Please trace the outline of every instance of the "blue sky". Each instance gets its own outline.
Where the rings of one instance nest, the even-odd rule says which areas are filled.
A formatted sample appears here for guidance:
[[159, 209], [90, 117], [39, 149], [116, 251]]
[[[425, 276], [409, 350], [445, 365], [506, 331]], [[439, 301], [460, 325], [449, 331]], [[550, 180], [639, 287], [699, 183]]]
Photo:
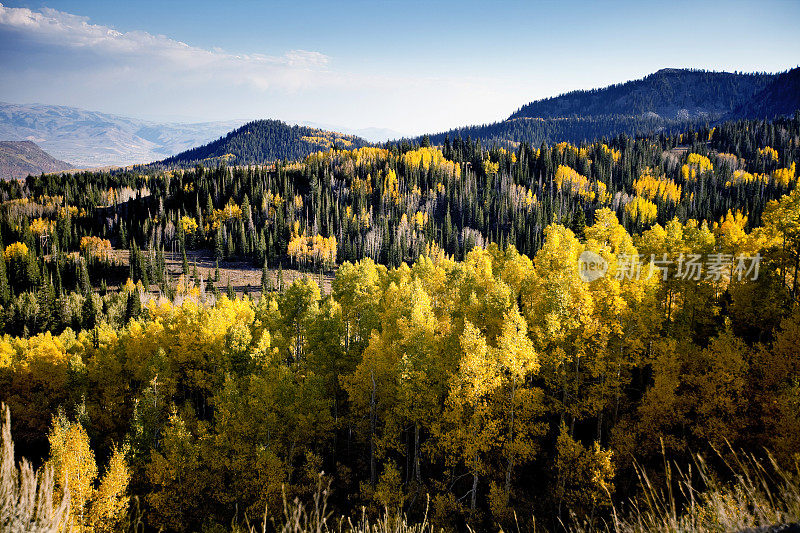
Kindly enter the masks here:
[[211, 120], [273, 118], [329, 124], [353, 128], [381, 127], [412, 134], [501, 119], [529, 101], [578, 88], [593, 88], [640, 77], [664, 67], [689, 67], [734, 71], [780, 71], [800, 64], [800, 1], [718, 2], [424, 2], [357, 2], [157, 1], [3, 1], [0, 7], [0, 101], [59, 104], [146, 118], [173, 120]]

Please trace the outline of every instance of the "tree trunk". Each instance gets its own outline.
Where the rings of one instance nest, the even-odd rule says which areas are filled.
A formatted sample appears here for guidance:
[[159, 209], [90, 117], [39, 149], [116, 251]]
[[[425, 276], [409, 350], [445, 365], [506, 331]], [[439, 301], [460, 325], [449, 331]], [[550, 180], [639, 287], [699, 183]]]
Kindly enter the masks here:
[[507, 467], [505, 477], [505, 487], [506, 495], [510, 494], [512, 469], [514, 465], [513, 456], [513, 445], [515, 437], [514, 431], [515, 419], [515, 403], [516, 381], [516, 376], [514, 376], [512, 383], [511, 396], [510, 394], [511, 406], [511, 415], [509, 433], [509, 442], [512, 446], [512, 450], [509, 451], [509, 455], [507, 463]]
[[[478, 480], [478, 475], [476, 469], [473, 472], [473, 480], [471, 492], [471, 498], [470, 507], [471, 511], [475, 511], [476, 507], [476, 503]], [[477, 453], [475, 460], [477, 464]]]
[[421, 484], [420, 457], [419, 459], [419, 424], [415, 424], [414, 431], [414, 477], [417, 482]]
[[376, 470], [375, 447], [376, 406], [376, 385], [373, 372], [371, 371], [372, 390], [370, 400], [370, 478], [372, 487], [374, 488], [376, 484]]

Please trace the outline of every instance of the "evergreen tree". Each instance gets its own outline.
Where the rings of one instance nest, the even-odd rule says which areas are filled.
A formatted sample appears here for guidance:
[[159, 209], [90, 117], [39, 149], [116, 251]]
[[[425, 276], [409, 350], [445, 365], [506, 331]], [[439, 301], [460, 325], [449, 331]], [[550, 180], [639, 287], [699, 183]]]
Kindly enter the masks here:
[[264, 260], [262, 268], [261, 285], [261, 289], [262, 295], [267, 293], [269, 289], [270, 279], [267, 261]]
[[578, 208], [575, 212], [573, 219], [570, 226], [571, 229], [576, 236], [577, 237], [582, 240], [584, 239], [584, 233], [586, 225], [586, 219], [584, 211], [582, 208]]
[[[10, 293], [9, 281], [7, 276], [6, 263], [5, 258], [0, 258], [0, 305], [5, 306], [9, 303], [11, 294]], [[2, 248], [2, 244], [0, 242], [0, 248]]]
[[141, 302], [139, 291], [138, 289], [133, 289], [128, 295], [126, 303], [125, 320], [126, 323], [133, 319], [138, 318], [141, 312], [142, 307]]
[[93, 329], [97, 323], [97, 310], [92, 291], [87, 291], [84, 295], [84, 299], [81, 311], [81, 327], [85, 330]]

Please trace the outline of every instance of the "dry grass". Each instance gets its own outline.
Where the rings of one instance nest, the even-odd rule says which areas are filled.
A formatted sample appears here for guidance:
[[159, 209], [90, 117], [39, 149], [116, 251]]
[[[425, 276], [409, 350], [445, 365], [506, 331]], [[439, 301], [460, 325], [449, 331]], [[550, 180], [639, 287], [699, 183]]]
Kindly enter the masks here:
[[0, 422], [0, 430], [2, 434], [2, 446], [0, 462], [0, 530], [4, 533], [55, 533], [69, 530], [68, 520], [69, 510], [69, 496], [67, 491], [60, 500], [55, 496], [53, 470], [47, 466], [36, 472], [27, 460], [22, 459], [19, 465], [16, 464], [11, 429], [10, 409], [2, 404], [3, 418]]
[[380, 518], [371, 521], [363, 510], [360, 518], [341, 517], [335, 518], [328, 508], [329, 485], [322, 484], [323, 475], [321, 474], [311, 503], [307, 506], [297, 499], [289, 502], [284, 494], [282, 515], [280, 519], [269, 520], [266, 511], [262, 523], [258, 526], [249, 526], [241, 533], [266, 533], [272, 531], [283, 533], [432, 533], [434, 529], [427, 519], [427, 509], [423, 521], [410, 524], [404, 515], [386, 510]]
[[[765, 459], [729, 450], [724, 454], [718, 453], [716, 459], [720, 461], [729, 481], [723, 482], [702, 457], [697, 456], [691, 469], [683, 471], [666, 461], [664, 487], [656, 487], [642, 469], [638, 469], [643, 496], [630, 502], [631, 511], [620, 517], [614, 508], [610, 519], [588, 523], [573, 516], [569, 525], [563, 523], [560, 529], [577, 533], [601, 532], [636, 533], [733, 532], [748, 533], [782, 531], [781, 527], [800, 521], [800, 472], [795, 464], [794, 471], [783, 469], [768, 454]], [[286, 533], [431, 533], [436, 529], [427, 521], [427, 513], [420, 523], [409, 523], [404, 515], [385, 512], [380, 519], [370, 521], [363, 512], [359, 520], [342, 517], [335, 519], [327, 508], [328, 488], [320, 485], [308, 507], [298, 500], [289, 502], [284, 498], [283, 514], [280, 520], [265, 520], [257, 527], [249, 526], [241, 531], [248, 533], [265, 533], [270, 530]]]
[[[714, 471], [702, 456], [697, 456], [691, 468], [683, 470], [665, 460], [665, 486], [655, 486], [642, 468], [637, 469], [643, 496], [630, 502], [632, 511], [621, 517], [614, 508], [611, 521], [598, 524], [579, 523], [566, 529], [576, 532], [588, 532], [593, 531], [623, 533], [732, 532], [778, 531], [774, 527], [797, 523], [800, 519], [800, 473], [796, 464], [793, 472], [778, 465], [770, 454], [761, 460], [753, 454], [741, 453], [728, 449], [725, 454], [717, 452], [715, 459], [724, 465], [721, 472]], [[721, 481], [720, 472], [728, 481]]]

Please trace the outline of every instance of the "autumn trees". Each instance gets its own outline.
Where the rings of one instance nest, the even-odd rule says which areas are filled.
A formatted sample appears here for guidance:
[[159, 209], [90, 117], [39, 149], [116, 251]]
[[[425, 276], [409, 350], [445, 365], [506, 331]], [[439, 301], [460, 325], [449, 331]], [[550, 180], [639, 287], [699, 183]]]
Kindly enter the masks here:
[[[437, 526], [489, 528], [546, 521], [608, 518], [610, 503], [625, 500], [635, 479], [634, 461], [650, 473], [663, 451], [682, 465], [696, 452], [727, 443], [753, 451], [766, 445], [784, 465], [794, 461], [798, 443], [798, 275], [800, 203], [793, 172], [798, 124], [788, 121], [635, 140], [626, 138], [577, 146], [489, 148], [459, 138], [439, 146], [395, 146], [319, 152], [299, 162], [256, 168], [177, 169], [157, 175], [101, 175], [99, 186], [82, 174], [55, 184], [40, 176], [26, 185], [36, 191], [87, 186], [94, 194], [56, 202], [41, 196], [22, 201], [20, 185], [0, 185], [10, 195], [0, 208], [3, 249], [0, 284], [4, 336], [0, 340], [0, 396], [15, 416], [14, 438], [30, 457], [60, 474], [56, 486], [70, 488], [71, 515], [76, 528], [115, 529], [131, 495], [140, 497], [148, 527], [177, 531], [207, 529], [280, 508], [282, 496], [306, 498], [316, 486], [320, 471], [330, 483], [335, 511], [400, 509], [413, 519], [425, 514], [427, 498]], [[154, 286], [168, 287], [164, 254], [174, 247], [177, 258], [204, 246], [221, 260], [250, 257], [262, 271], [262, 294], [238, 299], [196, 287], [187, 256], [181, 292], [154, 294]], [[328, 292], [312, 275], [273, 288], [270, 267], [281, 273], [291, 260], [334, 275]], [[103, 268], [118, 268], [119, 290], [102, 290]], [[589, 280], [581, 266], [587, 253], [603, 270]], [[129, 265], [114, 265], [121, 241], [131, 251]], [[49, 234], [52, 247], [34, 237]]]
[[[324, 470], [344, 511], [358, 501], [374, 509], [387, 505], [422, 514], [426, 493], [432, 496], [432, 513], [441, 524], [511, 523], [515, 516], [602, 516], [631, 473], [630, 456], [649, 464], [663, 445], [677, 459], [700, 447], [730, 442], [749, 447], [755, 438], [769, 442], [780, 458], [790, 458], [796, 424], [793, 350], [797, 313], [788, 313], [768, 344], [751, 344], [736, 335], [739, 318], [719, 322], [726, 286], [714, 280], [666, 279], [642, 260], [640, 276], [629, 275], [630, 261], [660, 248], [685, 255], [716, 250], [764, 250], [759, 230], [740, 233], [742, 220], [732, 215], [713, 228], [674, 222], [633, 239], [611, 210], [601, 210], [580, 240], [565, 226], [549, 226], [542, 248], [533, 258], [493, 245], [473, 250], [460, 262], [437, 252], [391, 270], [367, 260], [341, 266], [326, 297], [309, 277], [256, 301], [221, 298], [211, 306], [187, 296], [181, 305], [151, 301], [120, 330], [101, 324], [88, 331], [3, 340], [0, 349], [5, 398], [21, 419], [17, 438], [67, 478], [75, 526], [113, 527], [131, 494], [141, 495], [149, 525], [180, 531], [226, 521], [238, 511], [253, 516], [280, 505], [282, 493], [307, 496]], [[608, 274], [589, 283], [579, 277], [579, 257], [588, 250], [607, 261]], [[53, 415], [61, 405], [76, 416]]]

